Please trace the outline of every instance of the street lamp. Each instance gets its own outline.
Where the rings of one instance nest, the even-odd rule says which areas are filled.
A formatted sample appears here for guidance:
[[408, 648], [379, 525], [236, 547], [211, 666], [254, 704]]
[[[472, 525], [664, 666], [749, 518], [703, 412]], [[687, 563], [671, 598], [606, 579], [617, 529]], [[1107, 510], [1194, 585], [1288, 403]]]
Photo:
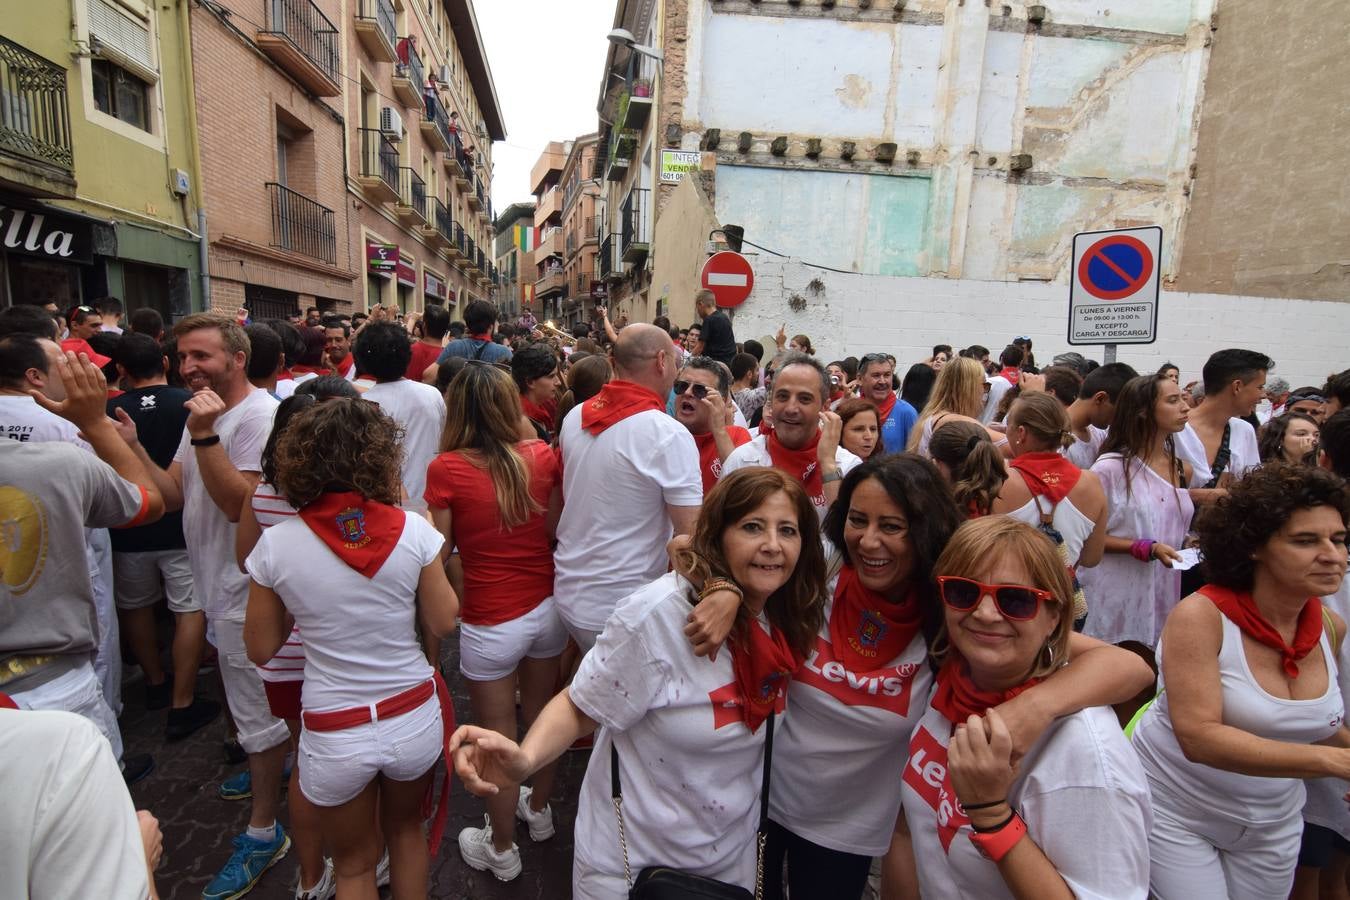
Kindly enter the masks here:
[[634, 35], [626, 29], [616, 28], [607, 35], [608, 41], [617, 45], [626, 47], [638, 54], [649, 57], [660, 63], [664, 61], [664, 54], [662, 50], [650, 46], [637, 44]]

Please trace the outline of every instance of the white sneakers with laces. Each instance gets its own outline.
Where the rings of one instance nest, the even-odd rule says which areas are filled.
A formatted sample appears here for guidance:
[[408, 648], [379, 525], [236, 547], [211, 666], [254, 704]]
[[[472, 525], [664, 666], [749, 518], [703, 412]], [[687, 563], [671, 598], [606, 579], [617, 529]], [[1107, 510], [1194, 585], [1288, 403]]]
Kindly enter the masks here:
[[319, 882], [307, 889], [302, 889], [298, 882], [294, 896], [295, 900], [332, 900], [336, 894], [336, 881], [333, 861], [325, 857], [323, 872]]
[[531, 839], [537, 843], [551, 838], [555, 833], [551, 812], [551, 808], [548, 804], [540, 811], [536, 812], [531, 808], [530, 801], [532, 794], [532, 788], [521, 786], [516, 811], [516, 817], [527, 825]]
[[458, 835], [459, 848], [464, 861], [471, 867], [480, 871], [489, 871], [500, 881], [510, 881], [518, 877], [522, 870], [521, 858], [518, 847], [513, 843], [507, 851], [498, 852], [493, 845], [493, 833], [489, 818], [485, 815], [485, 824], [483, 828], [465, 828]]

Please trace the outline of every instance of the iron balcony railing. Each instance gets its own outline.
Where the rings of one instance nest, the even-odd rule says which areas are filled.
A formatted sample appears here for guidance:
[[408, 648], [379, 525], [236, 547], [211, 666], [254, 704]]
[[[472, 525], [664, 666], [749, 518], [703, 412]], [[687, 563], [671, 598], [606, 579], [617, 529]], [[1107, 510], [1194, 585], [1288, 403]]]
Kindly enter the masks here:
[[396, 146], [390, 143], [382, 133], [376, 129], [362, 128], [359, 131], [361, 142], [361, 165], [360, 174], [364, 177], [378, 177], [394, 190], [398, 191], [399, 154]]
[[629, 193], [622, 206], [621, 239], [621, 253], [627, 257], [630, 250], [640, 246], [644, 250], [649, 241], [647, 218], [649, 189], [635, 188]]
[[267, 182], [266, 186], [271, 200], [272, 246], [305, 255], [332, 265], [336, 263], [336, 235], [333, 211], [279, 183]]
[[407, 63], [400, 61], [396, 66], [396, 72], [398, 76], [406, 78], [414, 84], [419, 92], [424, 90], [426, 83], [424, 69], [422, 61], [411, 45], [410, 39], [405, 38], [401, 44], [400, 56], [407, 55]]
[[462, 256], [467, 257], [469, 253], [470, 242], [468, 236], [459, 223], [454, 223], [453, 228], [453, 244], [458, 249]]
[[618, 235], [610, 233], [601, 241], [599, 253], [597, 259], [601, 279], [606, 279], [617, 272], [614, 263], [615, 256], [614, 249], [615, 241]]
[[409, 206], [421, 215], [426, 209], [426, 188], [424, 180], [411, 167], [399, 167], [399, 189], [400, 205]]
[[444, 141], [453, 147], [454, 143], [451, 136], [450, 123], [445, 106], [434, 93], [429, 93], [424, 96], [426, 115], [428, 120], [432, 121]]
[[434, 212], [434, 223], [437, 230], [447, 242], [453, 242], [455, 226], [453, 222], [451, 213], [447, 206], [440, 200], [436, 198]]
[[301, 53], [317, 66], [334, 82], [339, 82], [340, 58], [340, 38], [338, 29], [333, 24], [311, 0], [270, 0], [267, 4], [267, 16], [268, 32], [286, 37]]
[[476, 244], [471, 237], [466, 234], [465, 239], [464, 255], [468, 264], [473, 266], [477, 249]]
[[486, 208], [485, 194], [483, 182], [481, 176], [475, 175], [474, 183], [476, 194], [481, 205]]
[[0, 37], [0, 149], [73, 172], [73, 155], [65, 68], [54, 63], [5, 38]]
[[360, 0], [357, 18], [375, 21], [380, 31], [386, 38], [390, 47], [395, 47], [397, 42], [395, 10], [390, 0]]
[[592, 283], [595, 279], [594, 272], [590, 270], [584, 270], [577, 273], [575, 280], [575, 289], [572, 296], [579, 297], [590, 297], [592, 289]]

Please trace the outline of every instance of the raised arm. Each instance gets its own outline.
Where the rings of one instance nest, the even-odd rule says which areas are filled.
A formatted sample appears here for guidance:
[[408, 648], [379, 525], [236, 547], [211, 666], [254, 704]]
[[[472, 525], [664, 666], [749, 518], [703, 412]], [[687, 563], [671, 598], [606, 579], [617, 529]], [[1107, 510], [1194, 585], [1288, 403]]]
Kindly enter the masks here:
[[572, 700], [568, 689], [564, 689], [544, 707], [522, 742], [518, 744], [496, 732], [474, 726], [461, 726], [452, 736], [449, 748], [455, 762], [455, 770], [468, 790], [478, 796], [488, 796], [520, 783], [536, 771], [556, 759], [578, 739], [595, 731], [597, 723], [584, 714]]
[[[238, 522], [244, 505], [260, 478], [258, 472], [242, 472], [234, 466], [221, 442], [217, 441], [209, 446], [193, 446], [202, 480], [208, 493], [230, 522]], [[214, 426], [218, 417], [226, 411], [226, 404], [215, 392], [208, 389], [195, 393], [186, 405], [189, 411], [186, 429], [192, 439], [204, 439], [215, 435]]]

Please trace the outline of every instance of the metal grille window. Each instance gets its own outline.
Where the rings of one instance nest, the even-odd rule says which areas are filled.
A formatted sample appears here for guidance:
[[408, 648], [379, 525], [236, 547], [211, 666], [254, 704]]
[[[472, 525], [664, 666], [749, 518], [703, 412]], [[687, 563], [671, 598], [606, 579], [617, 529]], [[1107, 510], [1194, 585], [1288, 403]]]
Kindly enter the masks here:
[[149, 24], [110, 0], [88, 0], [89, 28], [95, 51], [100, 56], [105, 57], [132, 71], [144, 81], [156, 79], [158, 71]]
[[105, 59], [93, 59], [91, 63], [92, 85], [96, 109], [143, 130], [150, 131], [148, 110], [149, 106], [148, 97], [150, 86], [132, 73]]

